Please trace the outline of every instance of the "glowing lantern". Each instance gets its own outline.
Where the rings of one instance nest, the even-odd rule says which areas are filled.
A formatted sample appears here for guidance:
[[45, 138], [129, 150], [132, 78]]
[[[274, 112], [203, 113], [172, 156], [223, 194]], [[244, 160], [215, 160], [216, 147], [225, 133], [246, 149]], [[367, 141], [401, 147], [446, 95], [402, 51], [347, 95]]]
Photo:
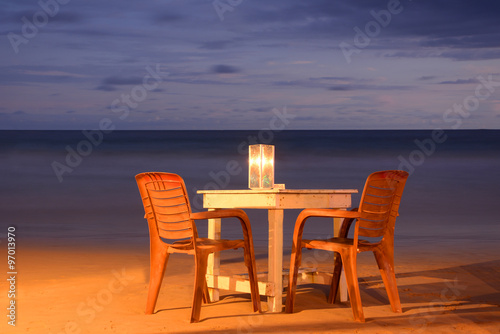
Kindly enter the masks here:
[[274, 163], [275, 149], [273, 145], [268, 145], [258, 144], [249, 146], [249, 188], [253, 189], [272, 188], [274, 187]]

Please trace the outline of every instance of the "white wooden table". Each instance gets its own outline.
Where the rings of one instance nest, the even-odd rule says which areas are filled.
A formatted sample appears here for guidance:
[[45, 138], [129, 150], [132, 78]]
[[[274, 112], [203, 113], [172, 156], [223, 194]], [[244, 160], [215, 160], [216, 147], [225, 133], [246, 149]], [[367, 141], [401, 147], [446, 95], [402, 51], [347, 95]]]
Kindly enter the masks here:
[[[203, 194], [203, 207], [209, 209], [239, 208], [244, 209], [268, 209], [269, 232], [268, 247], [268, 277], [267, 282], [259, 282], [259, 294], [268, 296], [268, 312], [282, 312], [283, 284], [283, 209], [323, 208], [347, 209], [351, 206], [351, 194], [359, 192], [354, 189], [326, 189], [316, 190], [268, 189], [256, 190], [246, 189], [244, 190], [199, 190], [198, 194]], [[207, 272], [207, 283], [210, 289], [213, 301], [219, 299], [218, 289], [227, 289], [244, 292], [249, 292], [249, 286], [247, 282], [229, 277], [219, 276], [220, 259], [218, 253], [210, 255]], [[211, 219], [209, 223], [208, 237], [214, 239], [220, 239], [221, 225], [220, 219]], [[334, 235], [338, 235], [339, 230], [342, 219], [334, 219]], [[341, 289], [341, 300], [346, 300], [347, 292], [343, 283]]]

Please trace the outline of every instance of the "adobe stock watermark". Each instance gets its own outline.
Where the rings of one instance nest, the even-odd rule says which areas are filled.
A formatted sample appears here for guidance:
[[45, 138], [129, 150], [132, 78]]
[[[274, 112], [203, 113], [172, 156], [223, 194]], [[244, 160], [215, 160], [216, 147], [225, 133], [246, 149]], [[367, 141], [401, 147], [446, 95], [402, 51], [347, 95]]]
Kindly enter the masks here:
[[[296, 115], [288, 113], [286, 106], [284, 106], [282, 110], [275, 108], [272, 109], [273, 116], [268, 123], [270, 127], [263, 128], [254, 136], [250, 135], [237, 146], [237, 152], [241, 155], [248, 155], [248, 146], [255, 144], [269, 144], [273, 142], [275, 133], [285, 130], [296, 116]], [[211, 171], [209, 173], [210, 181], [205, 184], [203, 188], [205, 190], [218, 190], [223, 189], [229, 185], [231, 178], [240, 174], [243, 170], [241, 164], [235, 160], [231, 160], [226, 163], [225, 169], [217, 172]], [[203, 208], [203, 200], [201, 195], [196, 195], [196, 193], [199, 189], [195, 187], [192, 189], [195, 195], [192, 202], [195, 208], [199, 210]]]
[[9, 41], [15, 54], [18, 54], [20, 45], [26, 44], [38, 35], [40, 29], [47, 25], [51, 19], [48, 18], [53, 18], [60, 12], [60, 6], [68, 4], [71, 0], [41, 0], [37, 2], [40, 9], [34, 13], [30, 20], [28, 17], [24, 16], [21, 19], [22, 24], [20, 30], [20, 34], [10, 32], [6, 35]]
[[112, 303], [116, 295], [120, 293], [128, 286], [130, 282], [134, 280], [136, 276], [131, 276], [126, 273], [125, 268], [121, 268], [121, 272], [114, 270], [111, 271], [113, 277], [109, 280], [107, 285], [95, 293], [87, 297], [86, 300], [79, 303], [76, 309], [76, 319], [67, 321], [63, 329], [56, 334], [82, 333], [82, 327], [93, 322], [100, 312], [102, 312], [106, 306]]
[[[473, 112], [479, 108], [481, 101], [488, 99], [495, 91], [495, 87], [500, 87], [500, 82], [493, 80], [491, 73], [486, 80], [483, 76], [477, 76], [476, 78], [479, 82], [475, 89], [473, 94], [466, 96], [461, 103], [456, 103], [444, 112], [442, 118], [446, 124], [451, 124], [451, 128], [455, 130], [461, 127], [464, 120], [469, 118]], [[448, 137], [443, 129], [434, 129], [431, 133], [430, 137], [423, 140], [414, 139], [414, 142], [417, 148], [411, 151], [407, 158], [401, 155], [397, 156], [400, 163], [398, 169], [407, 171], [410, 175], [414, 172], [416, 167], [421, 166], [427, 158], [434, 154], [438, 145], [444, 143]]]
[[412, 333], [418, 333], [426, 331], [428, 325], [436, 320], [436, 315], [444, 311], [445, 311], [445, 303], [456, 301], [462, 294], [467, 288], [467, 286], [459, 284], [457, 276], [453, 281], [445, 281], [445, 287], [441, 290], [439, 298], [434, 299], [433, 301], [429, 302], [428, 306], [423, 314], [414, 314], [410, 317], [409, 321], [412, 326], [419, 326], [418, 330], [413, 330]]
[[238, 334], [250, 334], [254, 332], [254, 329], [258, 328], [264, 324], [264, 317], [261, 313], [256, 315], [249, 315], [244, 318], [238, 318], [238, 326], [236, 332]]
[[[82, 134], [85, 139], [80, 140], [75, 146], [67, 145], [65, 149], [67, 153], [63, 162], [55, 160], [50, 164], [54, 173], [60, 183], [64, 180], [63, 175], [72, 173], [83, 161], [84, 157], [88, 156], [92, 153], [94, 148], [98, 147], [104, 140], [104, 136], [109, 134], [115, 130], [116, 126], [111, 118], [105, 117], [98, 122], [96, 130], [83, 130]], [[168, 72], [163, 72], [159, 63], [154, 70], [149, 64], [145, 69], [147, 73], [143, 78], [142, 83], [133, 87], [128, 94], [122, 93], [120, 97], [113, 100], [110, 106], [111, 111], [116, 114], [119, 120], [125, 120], [130, 114], [131, 109], [137, 108], [140, 102], [144, 101], [147, 97], [149, 92], [159, 87], [163, 80], [162, 76], [168, 75]]]
[[[258, 314], [254, 315], [249, 315], [245, 317], [238, 318], [238, 325], [235, 333], [241, 334], [242, 333], [249, 334], [253, 333], [258, 330], [258, 328], [264, 325], [265, 319], [264, 314]], [[315, 270], [323, 263], [329, 263], [333, 262], [335, 252], [323, 251], [314, 248], [312, 258], [311, 256], [303, 257], [300, 267], [303, 268], [309, 268]], [[328, 239], [334, 236], [332, 235], [328, 235], [327, 238]], [[315, 272], [312, 273], [314, 276]]]
[[234, 8], [240, 5], [243, 1], [244, 0], [213, 0], [212, 4], [220, 20], [220, 21], [224, 21], [224, 13], [234, 11]]
[[361, 50], [367, 47], [371, 44], [372, 38], [375, 38], [379, 36], [383, 28], [385, 28], [391, 23], [393, 16], [401, 13], [404, 8], [399, 0], [388, 0], [386, 8], [378, 11], [371, 10], [370, 13], [374, 20], [368, 21], [364, 26], [364, 31], [356, 25], [353, 29], [355, 33], [353, 40], [353, 45], [343, 41], [339, 43], [339, 47], [342, 52], [347, 63], [351, 63], [353, 54], [359, 54]]

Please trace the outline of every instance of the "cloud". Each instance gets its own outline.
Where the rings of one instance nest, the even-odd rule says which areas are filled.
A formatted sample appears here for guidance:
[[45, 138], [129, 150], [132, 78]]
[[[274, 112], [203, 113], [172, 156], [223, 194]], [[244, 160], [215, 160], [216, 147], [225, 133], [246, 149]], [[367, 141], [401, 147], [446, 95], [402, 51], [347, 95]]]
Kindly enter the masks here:
[[411, 51], [403, 51], [389, 52], [383, 55], [384, 57], [407, 58], [445, 58], [454, 60], [459, 61], [472, 61], [496, 59], [500, 59], [500, 48], [496, 49], [473, 49], [469, 48], [461, 49], [452, 49], [445, 51], [439, 50], [425, 49], [421, 50], [417, 48]]
[[[16, 11], [12, 12], [6, 12], [2, 17], [4, 22], [16, 23], [20, 25], [24, 24], [24, 18], [31, 22], [34, 22], [34, 17], [39, 20], [44, 17], [47, 17], [47, 23], [80, 24], [84, 21], [84, 17], [80, 14], [75, 12], [65, 11], [60, 10], [54, 15], [48, 15], [41, 7], [37, 6], [32, 6], [33, 10]], [[54, 8], [50, 7], [48, 12], [52, 13], [53, 9]]]
[[420, 45], [424, 47], [434, 47], [465, 48], [482, 48], [495, 47], [499, 45], [496, 43], [492, 43], [491, 39], [499, 36], [492, 35], [486, 34], [484, 35], [474, 36], [464, 36], [436, 38], [429, 37], [431, 38], [421, 41]]
[[181, 21], [185, 18], [179, 14], [171, 12], [163, 12], [165, 13], [155, 14], [153, 18], [154, 22], [163, 24]]
[[322, 117], [308, 116], [296, 116], [294, 119], [294, 121], [311, 121], [322, 120], [326, 120], [331, 121], [331, 118]]
[[459, 79], [452, 81], [444, 81], [438, 83], [440, 84], [473, 84], [478, 83], [478, 80], [474, 78], [469, 78], [471, 79]]
[[269, 48], [285, 48], [290, 46], [290, 44], [286, 43], [269, 43], [265, 44], [262, 44], [258, 46]]
[[[448, 58], [459, 61], [467, 61], [471, 60], [472, 61], [483, 60], [496, 59], [500, 59], [500, 48], [498, 49], [470, 49], [452, 50], [441, 52], [440, 55], [441, 57]], [[500, 36], [499, 35], [497, 40], [500, 40]]]
[[270, 109], [268, 108], [252, 108], [251, 111], [258, 112], [269, 112]]
[[143, 114], [153, 114], [158, 113], [158, 110], [135, 110], [135, 112]]
[[348, 90], [343, 88], [335, 89], [335, 87], [343, 87], [348, 84], [350, 85], [355, 79], [351, 77], [343, 77], [330, 76], [326, 77], [310, 77], [306, 80], [302, 79], [298, 80], [276, 81], [272, 82], [272, 85], [277, 86], [294, 86], [310, 88], [327, 88], [332, 87], [331, 91], [332, 90]]
[[45, 71], [39, 70], [22, 70], [20, 71], [22, 74], [31, 75], [43, 76], [62, 77], [85, 78], [89, 76], [87, 75], [86, 75], [57, 70], [49, 70]]
[[116, 89], [115, 87], [108, 85], [100, 85], [95, 88], [95, 90], [105, 91], [109, 92], [111, 91], [115, 91]]
[[102, 84], [105, 85], [139, 85], [143, 83], [143, 78], [139, 77], [127, 77], [111, 76], [104, 79], [103, 78]]
[[212, 66], [211, 71], [212, 73], [223, 74], [237, 73], [241, 71], [237, 68], [229, 65], [225, 65], [221, 64], [220, 65], [216, 65]]
[[249, 108], [245, 109], [237, 108], [233, 108], [232, 111], [235, 112], [245, 113], [252, 112], [263, 113], [268, 112], [273, 109], [271, 108], [258, 107], [254, 108]]
[[[126, 124], [132, 126], [159, 126], [152, 121], [158, 115], [175, 114], [184, 119], [187, 109], [193, 123], [183, 123], [185, 127], [226, 126], [259, 127], [260, 123], [253, 121], [280, 104], [297, 105], [303, 115], [335, 113], [338, 118], [355, 113], [357, 120], [346, 125], [354, 127], [372, 125], [362, 120], [361, 111], [380, 105], [379, 94], [394, 96], [395, 105], [384, 105], [380, 114], [404, 110], [412, 98], [422, 110], [444, 110], [443, 95], [461, 98], [456, 85], [467, 85], [475, 75], [498, 72], [496, 59], [500, 59], [500, 4], [492, 0], [465, 1], [423, 0], [401, 0], [403, 12], [391, 16], [390, 23], [375, 36], [370, 35], [370, 44], [352, 56], [353, 64], [347, 65], [338, 46], [342, 40], [354, 45], [355, 26], [364, 31], [367, 23], [376, 21], [370, 11], [380, 12], [387, 9], [388, 0], [375, 1], [365, 0], [338, 1], [326, 0], [246, 0], [224, 13], [225, 21], [221, 23], [211, 0], [142, 2], [127, 0], [85, 0], [60, 6], [60, 12], [49, 20], [28, 43], [19, 45], [20, 54], [16, 56], [5, 38], [6, 52], [0, 53], [0, 97], [8, 115], [19, 123], [28, 118], [35, 120], [35, 113], [17, 117], [11, 113], [17, 110], [36, 110], [41, 127], [50, 127], [63, 121], [37, 112], [36, 105], [42, 105], [52, 113], [72, 122], [89, 122], [91, 110], [103, 110], [109, 102], [106, 95], [141, 84], [146, 64], [160, 63], [168, 67], [169, 75], [163, 77], [162, 83]], [[10, 32], [21, 35], [23, 14], [30, 20], [41, 8], [38, 1], [10, 1], [0, 13], [0, 32], [4, 36]], [[423, 84], [440, 84], [438, 93]], [[485, 109], [494, 99], [481, 102]], [[169, 105], [176, 110], [164, 111]], [[240, 116], [249, 110], [248, 118]], [[158, 109], [158, 114], [146, 115]], [[342, 110], [349, 114], [339, 116]], [[418, 115], [409, 120], [418, 121]]]
[[342, 81], [346, 81], [353, 80], [353, 78], [351, 77], [341, 77], [330, 76], [326, 77], [312, 77], [308, 79], [312, 81], [327, 80]]
[[242, 85], [242, 83], [233, 81], [229, 82], [222, 79], [205, 79], [208, 75], [210, 78], [214, 78], [214, 76], [210, 76], [210, 73], [216, 73], [211, 70], [209, 73], [205, 72], [192, 72], [188, 71], [184, 72], [180, 71], [171, 71], [167, 77], [163, 80], [166, 83], [176, 83], [194, 85]]
[[396, 90], [408, 90], [413, 89], [413, 87], [409, 85], [388, 85], [366, 84], [348, 84], [346, 85], [340, 85], [332, 86], [328, 87], [328, 90], [333, 91], [338, 91], [361, 90], [389, 90], [387, 91]]
[[34, 83], [41, 84], [39, 83], [48, 84], [66, 82], [76, 83], [85, 81], [89, 76], [82, 67], [81, 65], [73, 66], [47, 65], [35, 65], [25, 64], [17, 65], [5, 66], [0, 66], [0, 82], [13, 84], [30, 85]]
[[442, 53], [436, 50], [422, 50], [418, 49], [416, 50], [405, 50], [393, 52], [389, 52], [385, 54], [384, 53], [384, 57], [393, 58], [434, 58], [440, 57], [441, 54]]
[[277, 86], [297, 86], [312, 87], [313, 85], [308, 83], [307, 81], [301, 80], [290, 80], [288, 81], [276, 81], [272, 82], [272, 85]]
[[61, 11], [57, 13], [57, 14], [50, 18], [50, 22], [59, 23], [81, 24], [84, 20], [84, 18], [81, 14], [74, 12], [65, 11]]
[[[95, 90], [108, 91], [114, 91], [117, 89], [113, 86], [128, 85], [142, 85], [144, 80], [142, 77], [136, 76], [131, 76], [127, 77], [121, 76], [110, 76], [103, 79], [100, 85], [95, 88]], [[164, 91], [159, 88], [153, 91]]]
[[337, 85], [339, 86], [334, 86], [328, 87], [328, 90], [335, 91], [346, 91], [353, 90], [354, 88], [353, 86], [349, 85]]
[[200, 47], [200, 49], [215, 50], [220, 50], [225, 49], [234, 44], [234, 42], [230, 40], [218, 40], [216, 41], [211, 41], [203, 43]]
[[[343, 91], [366, 90], [373, 90], [377, 91], [382, 90], [408, 90], [414, 87], [410, 85], [381, 85], [372, 80], [358, 80], [352, 77], [319, 77], [315, 78], [310, 78], [306, 80], [272, 81], [273, 86], [293, 87], [310, 88], [317, 88], [330, 91]], [[362, 82], [368, 82], [366, 83], [360, 83]]]
[[421, 37], [420, 46], [437, 47], [484, 47], [489, 46], [494, 47], [498, 46], [498, 37], [500, 33], [500, 20], [498, 20], [498, 14], [500, 10], [500, 3], [494, 0], [460, 1], [450, 5], [446, 0], [423, 0], [406, 4], [402, 1], [403, 10], [397, 17], [393, 17], [390, 24], [384, 32], [396, 36], [408, 36]]

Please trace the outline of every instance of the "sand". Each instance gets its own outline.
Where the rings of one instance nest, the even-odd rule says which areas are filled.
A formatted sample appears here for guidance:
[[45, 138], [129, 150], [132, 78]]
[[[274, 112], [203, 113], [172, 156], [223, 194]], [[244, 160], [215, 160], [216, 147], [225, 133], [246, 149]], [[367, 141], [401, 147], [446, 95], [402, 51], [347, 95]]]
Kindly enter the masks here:
[[[441, 249], [413, 245], [396, 247], [396, 272], [403, 310], [403, 314], [392, 313], [372, 254], [360, 254], [358, 261], [358, 273], [366, 323], [354, 322], [349, 302], [331, 305], [326, 302], [328, 286], [311, 284], [299, 286], [296, 302], [296, 313], [252, 313], [249, 295], [223, 291], [220, 301], [202, 307], [200, 323], [189, 324], [194, 267], [192, 257], [185, 255], [171, 256], [154, 315], [144, 315], [148, 283], [149, 251], [147, 243], [126, 247], [102, 241], [91, 245], [75, 242], [66, 245], [59, 242], [36, 244], [28, 240], [20, 240], [16, 246], [16, 327], [8, 325], [9, 318], [4, 316], [0, 324], [0, 333], [236, 333], [500, 333], [500, 256], [496, 245], [469, 243], [444, 245]], [[231, 274], [244, 270], [240, 251], [228, 251], [223, 253], [222, 271]], [[308, 252], [305, 256], [307, 265], [330, 271], [331, 257]], [[265, 249], [257, 249], [257, 271], [265, 272], [267, 263]], [[9, 299], [7, 295], [8, 286], [3, 279], [1, 291], [3, 312], [8, 315]], [[2, 259], [1, 268], [3, 273], [8, 273], [7, 262]], [[6, 244], [1, 243], [2, 254], [6, 254]], [[289, 256], [285, 256], [285, 264], [288, 268]]]

